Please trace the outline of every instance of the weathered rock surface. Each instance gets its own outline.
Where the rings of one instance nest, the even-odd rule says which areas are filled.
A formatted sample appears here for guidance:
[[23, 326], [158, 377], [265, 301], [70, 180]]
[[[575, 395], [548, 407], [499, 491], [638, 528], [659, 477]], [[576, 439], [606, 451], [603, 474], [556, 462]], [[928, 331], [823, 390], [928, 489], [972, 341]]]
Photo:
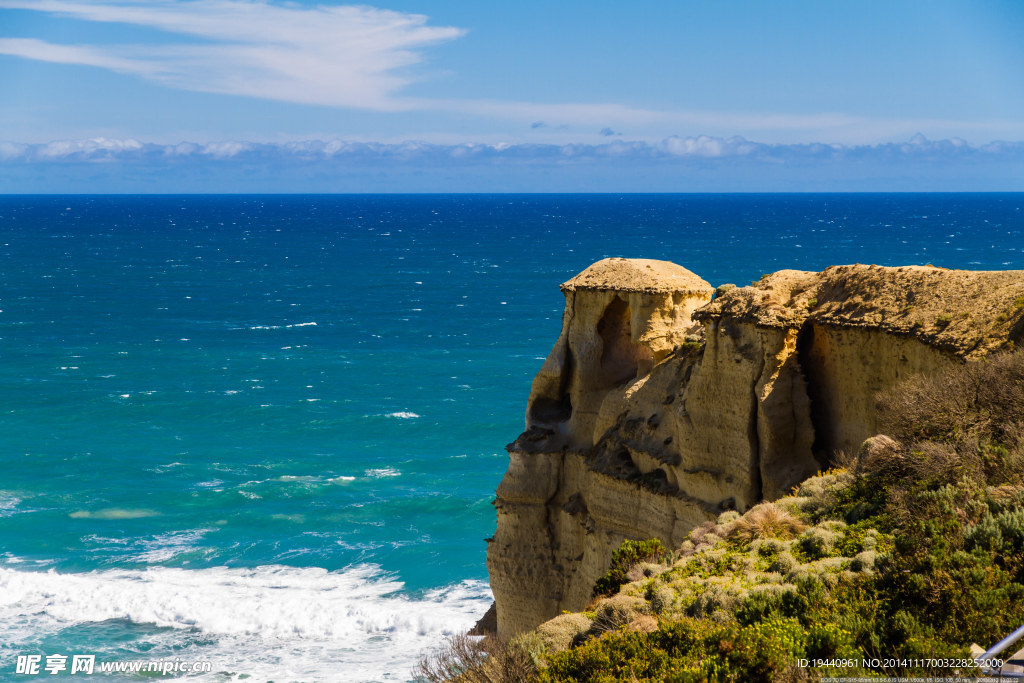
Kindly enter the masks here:
[[488, 548], [488, 567], [497, 609], [497, 631], [502, 638], [535, 626], [565, 610], [580, 610], [590, 601], [593, 584], [607, 569], [611, 554], [625, 539], [658, 538], [671, 547], [680, 544], [692, 527], [729, 509], [745, 510], [762, 500], [784, 496], [796, 483], [828, 464], [837, 450], [854, 450], [876, 431], [875, 394], [916, 373], [932, 373], [1024, 339], [1024, 271], [977, 272], [921, 267], [834, 266], [820, 273], [781, 270], [746, 288], [721, 288], [712, 303], [713, 286], [681, 267], [662, 261], [604, 259], [561, 286], [567, 300], [561, 334], [532, 385], [524, 432], [509, 448], [510, 466], [496, 493], [497, 531]]

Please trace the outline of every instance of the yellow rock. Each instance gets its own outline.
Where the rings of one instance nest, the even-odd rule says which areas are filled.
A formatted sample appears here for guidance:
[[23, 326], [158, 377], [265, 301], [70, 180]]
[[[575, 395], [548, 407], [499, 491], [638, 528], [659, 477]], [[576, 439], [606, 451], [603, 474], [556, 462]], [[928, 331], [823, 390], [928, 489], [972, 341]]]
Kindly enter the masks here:
[[658, 538], [669, 547], [679, 546], [693, 527], [730, 509], [745, 510], [761, 501], [783, 497], [799, 482], [828, 465], [837, 450], [852, 451], [876, 432], [875, 394], [916, 373], [934, 373], [966, 359], [977, 358], [1024, 338], [1024, 272], [953, 271], [928, 267], [835, 266], [820, 273], [786, 270], [766, 276], [752, 286], [725, 290], [709, 304], [715, 288], [684, 268], [664, 261], [604, 259], [562, 285], [566, 303], [561, 335], [534, 381], [527, 406], [525, 431], [509, 448], [510, 464], [496, 496], [497, 531], [488, 548], [488, 564], [500, 638], [531, 628], [567, 610], [581, 610], [591, 601], [593, 583], [607, 570], [612, 552], [626, 539]]

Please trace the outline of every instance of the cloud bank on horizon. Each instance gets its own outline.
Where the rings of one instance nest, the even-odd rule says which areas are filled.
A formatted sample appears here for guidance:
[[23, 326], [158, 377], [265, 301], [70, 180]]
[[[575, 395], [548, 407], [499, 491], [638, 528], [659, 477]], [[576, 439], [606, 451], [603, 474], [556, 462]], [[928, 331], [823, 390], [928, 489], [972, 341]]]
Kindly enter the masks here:
[[765, 144], [740, 138], [670, 137], [656, 143], [618, 140], [601, 144], [444, 145], [415, 142], [388, 144], [337, 140], [278, 143], [241, 142], [159, 144], [102, 138], [33, 144], [0, 143], [0, 180], [17, 192], [43, 192], [57, 178], [68, 192], [385, 192], [462, 191], [471, 186], [474, 191], [829, 191], [840, 189], [855, 191], [1024, 191], [1024, 142], [995, 142], [975, 147], [959, 139], [931, 141], [918, 134], [907, 142], [852, 146], [836, 144]]
[[773, 144], [751, 141], [739, 136], [724, 138], [708, 136], [685, 137], [671, 136], [653, 144], [642, 141], [618, 141], [600, 144], [435, 144], [413, 141], [391, 144], [336, 140], [314, 140], [279, 143], [236, 141], [167, 144], [103, 138], [57, 141], [39, 144], [0, 142], [0, 161], [8, 163], [62, 163], [185, 159], [295, 161], [365, 159], [383, 162], [420, 162], [499, 163], [517, 160], [570, 163], [601, 159], [639, 162], [649, 160], [747, 160], [765, 163], [784, 163], [790, 161], [825, 163], [847, 160], [904, 161], [945, 161], [959, 159], [1024, 161], [1024, 142], [995, 142], [973, 147], [961, 139], [930, 140], [919, 133], [906, 142], [851, 146], [833, 143]]
[[[925, 10], [869, 0], [848, 6], [799, 0], [782, 7], [744, 0], [729, 8], [699, 3], [683, 7], [642, 0], [627, 14], [578, 0], [552, 5], [536, 0], [478, 9], [469, 4], [431, 7], [432, 17], [408, 10], [409, 0], [389, 0], [390, 9], [306, 0], [0, 0], [0, 80], [8, 94], [0, 104], [0, 174], [10, 191], [94, 187], [104, 177], [114, 192], [139, 185], [123, 173], [157, 174], [173, 167], [182, 190], [215, 165], [244, 192], [255, 168], [287, 167], [298, 192], [304, 163], [309, 178], [322, 178], [360, 165], [400, 180], [396, 187], [414, 190], [435, 187], [434, 181], [413, 182], [414, 172], [448, 168], [453, 190], [483, 189], [465, 169], [488, 167], [492, 183], [546, 190], [544, 178], [566, 180], [570, 168], [612, 189], [616, 163], [653, 173], [701, 168], [716, 176], [697, 185], [725, 189], [745, 187], [761, 172], [767, 190], [773, 177], [790, 176], [788, 187], [830, 178], [836, 190], [851, 186], [853, 176], [925, 173], [917, 188], [1024, 189], [1024, 174], [1018, 173], [1022, 144], [995, 140], [1024, 140], [1024, 95], [1018, 87], [1024, 74], [1024, 52], [1012, 28], [1024, 25], [1024, 11], [1000, 0], [984, 7], [936, 0]], [[48, 187], [29, 171], [60, 168]], [[818, 169], [805, 177], [782, 168]], [[886, 22], [875, 21], [871, 11], [886, 12]], [[122, 176], [97, 171], [120, 167]]]

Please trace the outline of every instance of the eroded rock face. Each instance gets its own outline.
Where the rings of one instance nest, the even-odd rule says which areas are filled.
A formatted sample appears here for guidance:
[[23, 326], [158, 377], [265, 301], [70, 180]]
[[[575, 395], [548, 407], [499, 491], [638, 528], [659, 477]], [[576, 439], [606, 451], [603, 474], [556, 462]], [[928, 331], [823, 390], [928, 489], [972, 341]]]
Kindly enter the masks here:
[[497, 531], [488, 548], [488, 565], [501, 638], [533, 627], [565, 610], [580, 610], [590, 601], [593, 583], [606, 571], [612, 551], [626, 539], [658, 538], [671, 547], [680, 544], [694, 526], [729, 509], [745, 510], [763, 500], [784, 496], [797, 483], [829, 463], [836, 450], [854, 450], [877, 430], [873, 395], [916, 373], [933, 373], [965, 359], [979, 357], [1024, 336], [1024, 272], [970, 272], [921, 267], [838, 266], [821, 272], [779, 271], [748, 287], [725, 289], [709, 304], [714, 288], [689, 271], [666, 262], [606, 258], [563, 285], [566, 303], [561, 336], [534, 381], [528, 405], [525, 431], [509, 448], [510, 466], [497, 491]]
[[566, 302], [561, 335], [534, 381], [528, 403], [526, 429], [553, 430], [557, 436], [552, 442], [578, 449], [591, 446], [597, 437], [598, 417], [604, 400], [650, 372], [655, 362], [661, 362], [690, 335], [698, 333], [702, 325], [691, 320], [692, 313], [710, 301], [714, 290], [709, 284], [684, 268], [665, 261], [612, 258], [597, 262], [561, 286]]

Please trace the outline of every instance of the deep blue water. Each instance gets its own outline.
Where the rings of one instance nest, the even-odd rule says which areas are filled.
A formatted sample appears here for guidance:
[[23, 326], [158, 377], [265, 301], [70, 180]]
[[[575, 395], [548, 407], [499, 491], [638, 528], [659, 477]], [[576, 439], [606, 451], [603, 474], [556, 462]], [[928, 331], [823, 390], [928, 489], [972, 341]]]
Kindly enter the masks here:
[[488, 605], [483, 539], [494, 531], [493, 492], [507, 464], [503, 446], [519, 432], [530, 382], [558, 334], [563, 300], [557, 286], [597, 259], [613, 256], [665, 259], [681, 264], [714, 284], [745, 284], [781, 267], [817, 270], [838, 263], [923, 264], [972, 269], [1024, 269], [1024, 194], [927, 194], [763, 195], [71, 196], [0, 196], [0, 680], [13, 671], [16, 654], [96, 653], [99, 659], [209, 658], [223, 680], [250, 673], [252, 680], [405, 680], [418, 652], [472, 622]]

